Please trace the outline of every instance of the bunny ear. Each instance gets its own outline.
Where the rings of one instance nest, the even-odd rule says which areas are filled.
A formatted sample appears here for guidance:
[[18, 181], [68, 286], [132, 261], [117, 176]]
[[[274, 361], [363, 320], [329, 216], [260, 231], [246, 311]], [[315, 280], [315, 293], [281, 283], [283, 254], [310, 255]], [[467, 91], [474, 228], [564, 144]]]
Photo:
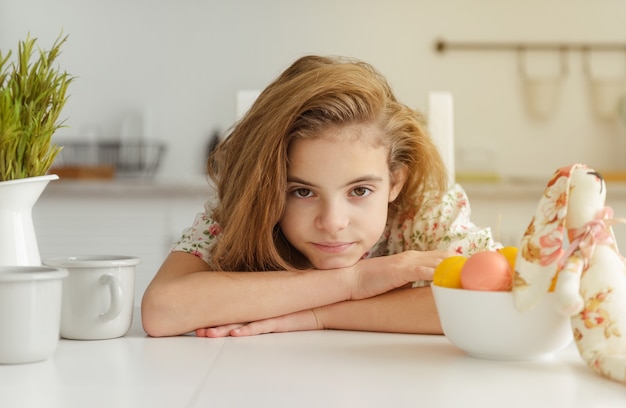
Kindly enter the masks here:
[[566, 236], [565, 220], [567, 213], [569, 195], [570, 177], [574, 169], [587, 166], [579, 164], [557, 169], [549, 181], [543, 194], [533, 217], [522, 238], [517, 256], [512, 289], [516, 308], [521, 311], [528, 310], [535, 306], [548, 291], [552, 280], [558, 270], [558, 262], [564, 252], [563, 247], [563, 241]]

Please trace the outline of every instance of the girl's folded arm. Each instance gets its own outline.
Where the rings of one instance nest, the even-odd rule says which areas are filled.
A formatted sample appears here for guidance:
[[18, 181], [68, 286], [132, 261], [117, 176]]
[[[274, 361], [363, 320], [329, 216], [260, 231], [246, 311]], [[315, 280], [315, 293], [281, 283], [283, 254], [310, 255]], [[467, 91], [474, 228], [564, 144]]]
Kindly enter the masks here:
[[334, 329], [424, 334], [443, 334], [433, 296], [430, 287], [420, 287], [418, 288], [401, 288], [373, 297], [356, 301], [346, 301], [319, 307], [314, 310], [317, 318], [325, 329]]
[[[350, 267], [324, 270], [247, 272], [207, 272], [208, 264], [191, 254], [182, 252], [171, 252], [144, 294], [142, 305], [142, 318], [144, 329], [150, 336], [180, 335], [200, 328], [216, 327], [234, 323], [252, 322], [337, 303], [342, 301], [372, 298], [417, 280], [432, 278], [432, 271], [441, 260], [450, 255], [447, 251], [406, 251], [399, 254], [362, 260]], [[405, 316], [407, 308], [427, 309], [431, 298], [417, 291], [411, 291], [416, 297], [390, 294], [372, 302], [371, 310], [384, 306], [381, 316]], [[356, 319], [355, 304], [330, 308], [331, 315], [344, 313], [345, 317], [335, 320], [336, 328]]]
[[193, 255], [182, 252], [171, 252], [146, 290], [142, 302], [142, 321], [144, 329], [151, 336], [180, 335], [202, 327], [212, 327], [237, 322], [254, 321], [346, 300], [350, 297], [350, 285], [347, 281], [347, 274], [345, 270], [310, 271], [240, 272], [207, 272], [208, 264]]

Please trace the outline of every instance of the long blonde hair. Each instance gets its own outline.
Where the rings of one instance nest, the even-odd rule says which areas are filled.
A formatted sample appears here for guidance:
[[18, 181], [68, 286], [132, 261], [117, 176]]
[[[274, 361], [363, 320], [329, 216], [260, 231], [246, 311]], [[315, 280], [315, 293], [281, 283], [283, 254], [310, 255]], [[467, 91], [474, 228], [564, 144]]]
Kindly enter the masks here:
[[287, 192], [288, 148], [295, 138], [315, 138], [320, 131], [332, 127], [363, 123], [376, 124], [381, 130], [378, 143], [388, 148], [390, 172], [403, 167], [407, 168], [407, 179], [398, 198], [390, 206], [390, 214], [417, 209], [426, 190], [443, 191], [446, 181], [445, 167], [435, 146], [428, 135], [421, 115], [397, 101], [385, 78], [370, 65], [356, 60], [315, 56], [305, 56], [294, 62], [261, 93], [246, 115], [233, 128], [230, 134], [215, 150], [209, 159], [208, 174], [215, 185], [219, 200], [212, 215], [222, 228], [222, 233], [213, 248], [213, 266], [219, 270], [245, 271], [285, 270], [303, 266], [301, 257], [283, 238], [278, 225], [284, 212]]

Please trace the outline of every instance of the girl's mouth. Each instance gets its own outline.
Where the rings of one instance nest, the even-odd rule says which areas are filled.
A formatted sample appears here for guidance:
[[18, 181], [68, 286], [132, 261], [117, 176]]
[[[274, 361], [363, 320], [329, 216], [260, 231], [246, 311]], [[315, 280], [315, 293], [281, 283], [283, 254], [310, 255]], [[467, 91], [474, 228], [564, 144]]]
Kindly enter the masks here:
[[323, 252], [330, 253], [339, 253], [343, 252], [347, 250], [351, 247], [353, 243], [349, 242], [350, 243], [340, 242], [322, 242], [318, 243], [313, 243], [314, 247]]

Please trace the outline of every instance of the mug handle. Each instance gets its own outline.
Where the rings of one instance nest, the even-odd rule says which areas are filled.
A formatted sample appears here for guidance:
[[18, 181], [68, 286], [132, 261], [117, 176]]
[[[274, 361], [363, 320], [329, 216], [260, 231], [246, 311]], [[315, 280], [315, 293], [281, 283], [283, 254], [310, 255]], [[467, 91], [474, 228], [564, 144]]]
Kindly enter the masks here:
[[118, 278], [110, 274], [105, 274], [100, 279], [100, 283], [108, 286], [110, 291], [110, 305], [108, 310], [100, 315], [100, 318], [105, 321], [110, 321], [117, 317], [120, 313], [122, 308], [123, 300], [121, 284]]

